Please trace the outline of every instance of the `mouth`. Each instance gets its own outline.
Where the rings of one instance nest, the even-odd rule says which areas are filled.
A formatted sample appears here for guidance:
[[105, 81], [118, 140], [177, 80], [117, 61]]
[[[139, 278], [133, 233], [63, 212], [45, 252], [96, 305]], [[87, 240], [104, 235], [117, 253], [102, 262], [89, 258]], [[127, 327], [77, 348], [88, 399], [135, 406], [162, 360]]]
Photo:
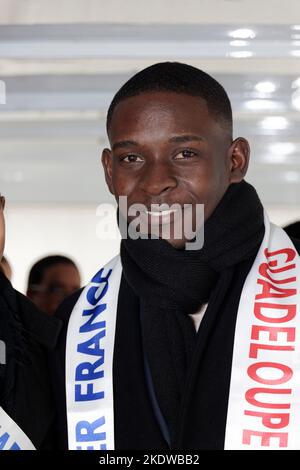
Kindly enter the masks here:
[[170, 209], [166, 210], [147, 210], [140, 214], [146, 221], [147, 225], [152, 227], [162, 225], [171, 224], [174, 222], [176, 215], [179, 211], [178, 209]]
[[164, 210], [160, 211], [145, 211], [146, 213], [147, 214], [151, 216], [158, 217], [167, 216], [173, 213], [177, 212], [177, 210]]

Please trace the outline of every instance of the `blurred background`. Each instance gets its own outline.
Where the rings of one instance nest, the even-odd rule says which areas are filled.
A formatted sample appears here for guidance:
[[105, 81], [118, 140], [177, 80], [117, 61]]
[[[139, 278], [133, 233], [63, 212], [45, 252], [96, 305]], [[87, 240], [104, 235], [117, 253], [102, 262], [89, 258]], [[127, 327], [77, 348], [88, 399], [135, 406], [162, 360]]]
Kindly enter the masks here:
[[85, 284], [100, 266], [118, 251], [119, 240], [98, 240], [96, 232], [98, 221], [96, 210], [100, 202], [113, 202], [106, 187], [100, 162], [101, 149], [106, 146], [105, 119], [107, 108], [114, 94], [127, 78], [144, 67], [162, 60], [182, 61], [196, 66], [213, 75], [226, 89], [232, 102], [234, 114], [234, 137], [242, 136], [248, 139], [252, 150], [248, 181], [254, 184], [274, 223], [284, 225], [300, 218], [300, 0], [188, 0], [109, 0], [0, 0], [0, 192], [6, 196], [7, 245], [6, 256], [13, 266], [13, 286], [24, 292], [26, 279], [30, 266], [40, 257], [54, 253], [70, 256], [78, 263]]

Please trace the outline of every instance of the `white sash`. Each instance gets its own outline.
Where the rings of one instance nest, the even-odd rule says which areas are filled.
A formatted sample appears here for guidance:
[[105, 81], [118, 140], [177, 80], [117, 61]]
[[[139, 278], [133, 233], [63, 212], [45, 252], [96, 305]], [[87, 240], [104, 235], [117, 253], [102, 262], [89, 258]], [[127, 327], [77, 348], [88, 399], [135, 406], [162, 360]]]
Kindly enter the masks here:
[[226, 430], [225, 449], [300, 449], [300, 271], [300, 261], [299, 256], [292, 242], [282, 229], [270, 224], [265, 214], [265, 235], [257, 256], [245, 282], [240, 300], [236, 325], [229, 401]]
[[12, 419], [8, 415], [0, 406], [0, 450], [36, 450], [32, 443], [26, 435]]
[[[225, 449], [300, 449], [300, 342], [298, 338], [300, 334], [300, 264], [299, 257], [291, 241], [282, 229], [271, 224], [265, 214], [265, 235], [259, 251], [243, 287], [237, 317], [226, 430]], [[122, 269], [119, 255], [103, 267], [84, 290], [73, 310], [68, 327], [66, 353], [66, 385], [69, 449], [81, 449], [114, 450], [114, 424], [112, 367], [118, 296]]]
[[66, 387], [69, 449], [78, 450], [114, 450], [114, 415], [112, 370], [118, 295], [122, 270], [119, 256], [117, 256], [95, 275], [91, 282], [83, 291], [75, 306], [69, 321], [66, 348]]

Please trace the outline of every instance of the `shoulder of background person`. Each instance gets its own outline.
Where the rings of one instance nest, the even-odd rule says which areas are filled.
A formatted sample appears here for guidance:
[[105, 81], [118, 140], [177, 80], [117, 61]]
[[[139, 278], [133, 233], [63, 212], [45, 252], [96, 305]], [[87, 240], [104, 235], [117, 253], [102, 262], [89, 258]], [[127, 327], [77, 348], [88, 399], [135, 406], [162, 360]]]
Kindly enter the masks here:
[[48, 361], [49, 365], [51, 386], [55, 404], [56, 415], [54, 425], [55, 447], [56, 449], [65, 450], [68, 448], [68, 436], [66, 414], [67, 416], [66, 405], [65, 378], [65, 359], [66, 339], [69, 319], [74, 308], [84, 288], [82, 288], [75, 292], [70, 296], [65, 299], [59, 307], [55, 315], [62, 323], [62, 329], [55, 350], [50, 352], [48, 356]]
[[295, 238], [290, 237], [299, 255], [300, 255], [300, 240]]
[[81, 294], [84, 289], [84, 287], [76, 291], [65, 299], [60, 305], [57, 310], [55, 314], [55, 318], [59, 319], [64, 325], [68, 324], [69, 318]]
[[1, 293], [0, 291], [1, 298], [4, 302], [3, 307], [6, 311], [7, 318], [9, 318], [13, 329], [23, 331], [26, 335], [27, 341], [49, 349], [53, 349], [57, 342], [62, 325], [62, 322], [58, 319], [47, 315], [39, 310], [29, 299], [19, 292], [14, 289], [10, 282], [0, 274]]
[[36, 448], [54, 448], [54, 440], [52, 429], [54, 418], [54, 401], [52, 395], [50, 377], [50, 370], [48, 366], [48, 355], [50, 351], [54, 351], [62, 325], [61, 321], [42, 312], [26, 297], [14, 289], [9, 281], [4, 283], [1, 292], [1, 312], [6, 320], [6, 334], [9, 340], [3, 379], [1, 406], [20, 427], [31, 440]]
[[54, 349], [56, 345], [62, 325], [62, 323], [59, 319], [40, 311], [29, 299], [19, 292], [15, 291], [17, 305], [19, 317], [23, 327], [33, 340], [48, 349]]
[[58, 339], [57, 348], [59, 352], [59, 357], [61, 357], [61, 360], [64, 361], [67, 331], [69, 319], [74, 308], [81, 294], [85, 287], [83, 287], [72, 294], [65, 299], [58, 308], [55, 314], [55, 318], [57, 318], [62, 324], [62, 329]]

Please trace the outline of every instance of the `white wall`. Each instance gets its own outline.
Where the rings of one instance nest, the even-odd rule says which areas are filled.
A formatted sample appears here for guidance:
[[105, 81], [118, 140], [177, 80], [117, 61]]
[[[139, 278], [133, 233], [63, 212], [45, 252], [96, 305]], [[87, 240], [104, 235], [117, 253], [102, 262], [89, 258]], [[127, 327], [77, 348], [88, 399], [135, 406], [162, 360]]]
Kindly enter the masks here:
[[[78, 263], [82, 276], [83, 284], [86, 284], [102, 265], [117, 253], [119, 249], [119, 240], [102, 240], [98, 238], [96, 232], [99, 219], [96, 215], [96, 205], [83, 206], [49, 205], [8, 205], [5, 211], [6, 221], [6, 248], [5, 252], [13, 268], [13, 284], [21, 293], [25, 291], [28, 272], [33, 263], [40, 258], [50, 254], [62, 254], [70, 257]], [[116, 218], [112, 217], [113, 223]]]

